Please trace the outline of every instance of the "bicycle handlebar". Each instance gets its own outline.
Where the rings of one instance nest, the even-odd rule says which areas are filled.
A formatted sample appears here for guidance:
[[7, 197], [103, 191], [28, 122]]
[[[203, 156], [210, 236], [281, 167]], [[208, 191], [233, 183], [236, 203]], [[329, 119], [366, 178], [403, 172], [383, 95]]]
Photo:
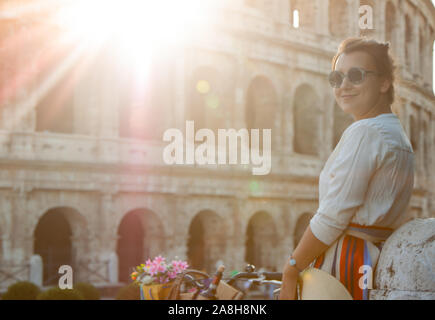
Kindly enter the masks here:
[[259, 273], [255, 272], [241, 272], [231, 277], [227, 282], [230, 286], [231, 285], [237, 280], [242, 279], [256, 279], [261, 277], [261, 275]]
[[281, 281], [282, 279], [282, 273], [278, 272], [260, 272], [262, 273], [256, 272], [240, 272], [232, 277], [226, 282], [230, 285], [232, 285], [236, 280], [245, 279], [257, 279], [262, 278], [265, 280], [272, 280]]
[[282, 281], [282, 273], [280, 272], [262, 272], [261, 275], [264, 276], [265, 280], [273, 280]]

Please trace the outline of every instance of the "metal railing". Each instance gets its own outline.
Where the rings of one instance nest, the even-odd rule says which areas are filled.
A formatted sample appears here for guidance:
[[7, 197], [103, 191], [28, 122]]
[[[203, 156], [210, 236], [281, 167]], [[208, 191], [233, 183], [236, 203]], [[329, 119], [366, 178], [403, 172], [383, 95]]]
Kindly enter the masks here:
[[[28, 262], [27, 264], [9, 265], [0, 267], [0, 284], [6, 282], [7, 280], [22, 281], [29, 278], [30, 270], [30, 265]], [[21, 277], [18, 275], [23, 274], [26, 276]]]

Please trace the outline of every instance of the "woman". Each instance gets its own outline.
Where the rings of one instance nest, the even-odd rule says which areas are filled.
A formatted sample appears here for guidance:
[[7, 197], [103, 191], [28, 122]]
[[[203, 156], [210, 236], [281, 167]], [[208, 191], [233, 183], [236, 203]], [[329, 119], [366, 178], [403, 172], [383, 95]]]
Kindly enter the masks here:
[[342, 282], [354, 299], [368, 299], [367, 287], [371, 289], [371, 283], [361, 286], [359, 281], [363, 275], [360, 268], [363, 265], [370, 266], [374, 272], [383, 241], [404, 222], [413, 187], [414, 167], [414, 156], [412, 148], [397, 117], [392, 113], [391, 108], [394, 98], [394, 70], [393, 61], [388, 52], [389, 45], [362, 38], [352, 38], [344, 41], [332, 61], [332, 71], [329, 78], [337, 103], [343, 111], [352, 115], [355, 122], [346, 129], [341, 139], [322, 170], [319, 180], [319, 207], [299, 243], [284, 266], [280, 299], [295, 299], [298, 273], [310, 265], [330, 273]]

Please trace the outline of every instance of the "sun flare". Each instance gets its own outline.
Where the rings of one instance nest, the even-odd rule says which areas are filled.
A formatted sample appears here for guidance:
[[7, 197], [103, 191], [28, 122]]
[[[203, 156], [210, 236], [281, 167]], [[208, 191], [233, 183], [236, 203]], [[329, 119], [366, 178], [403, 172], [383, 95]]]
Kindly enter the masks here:
[[143, 42], [150, 44], [145, 47], [179, 43], [194, 33], [196, 29], [204, 28], [207, 21], [207, 12], [212, 1], [183, 0], [161, 0], [157, 1], [137, 0], [65, 0], [65, 4], [61, 8], [55, 18], [59, 25], [65, 28], [72, 36], [90, 41], [95, 43], [109, 39], [120, 42], [133, 50], [143, 47]]
[[152, 57], [162, 48], [171, 51], [174, 47], [187, 42], [199, 32], [203, 32], [210, 25], [210, 21], [213, 16], [213, 10], [218, 2], [214, 0], [201, 1], [195, 0], [157, 0], [153, 1], [147, 0], [61, 0], [63, 1], [53, 18], [55, 23], [64, 30], [65, 38], [74, 43], [78, 42], [86, 43], [89, 51], [96, 51], [104, 44], [109, 44], [111, 49], [119, 53], [119, 58], [123, 64], [135, 70], [136, 77], [147, 77]]

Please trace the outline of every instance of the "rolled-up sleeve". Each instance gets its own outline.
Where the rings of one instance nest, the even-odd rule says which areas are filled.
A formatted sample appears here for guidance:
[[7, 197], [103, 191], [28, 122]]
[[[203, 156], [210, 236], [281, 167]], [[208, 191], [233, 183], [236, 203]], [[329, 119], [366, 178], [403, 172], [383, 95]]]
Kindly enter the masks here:
[[381, 163], [383, 155], [383, 146], [382, 139], [379, 133], [376, 129], [369, 126], [361, 125], [352, 128], [343, 135], [338, 152], [335, 158], [325, 174], [326, 193], [320, 199], [318, 211], [310, 221], [310, 226], [314, 236], [327, 245], [331, 245], [343, 232], [346, 229], [357, 210], [364, 202], [371, 177]]

